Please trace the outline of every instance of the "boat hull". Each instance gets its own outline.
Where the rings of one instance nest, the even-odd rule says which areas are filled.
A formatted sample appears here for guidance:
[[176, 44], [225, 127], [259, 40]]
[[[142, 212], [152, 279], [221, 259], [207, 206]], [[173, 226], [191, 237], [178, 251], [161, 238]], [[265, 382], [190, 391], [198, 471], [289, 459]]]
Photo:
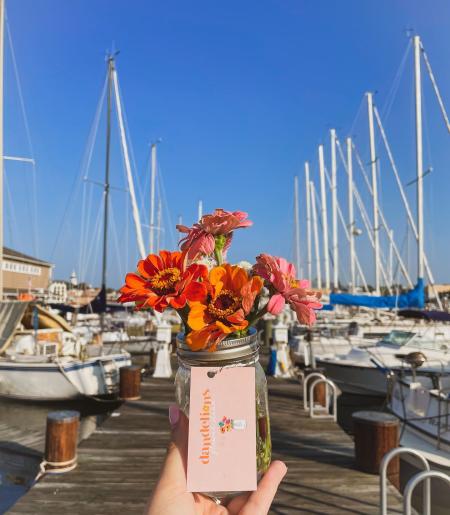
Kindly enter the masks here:
[[[113, 355], [96, 357], [83, 361], [77, 360], [43, 363], [23, 363], [11, 361], [0, 361], [0, 397], [15, 399], [35, 401], [54, 401], [76, 399], [109, 395], [111, 391], [110, 385], [118, 385], [120, 367], [130, 365], [131, 361], [129, 354], [123, 353]], [[108, 367], [113, 368], [109, 382], [105, 377], [104, 369]]]
[[387, 380], [385, 374], [376, 367], [360, 366], [354, 364], [325, 360], [327, 359], [316, 359], [317, 367], [325, 369], [325, 375], [335, 383], [342, 392], [354, 394], [378, 397], [387, 395]]

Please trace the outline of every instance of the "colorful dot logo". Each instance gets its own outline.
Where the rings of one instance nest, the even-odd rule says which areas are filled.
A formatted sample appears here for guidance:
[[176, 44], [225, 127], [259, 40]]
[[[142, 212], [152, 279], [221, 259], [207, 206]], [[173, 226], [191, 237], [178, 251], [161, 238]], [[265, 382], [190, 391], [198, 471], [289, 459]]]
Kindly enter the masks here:
[[219, 429], [221, 433], [225, 433], [231, 431], [233, 428], [233, 420], [224, 416], [220, 422], [219, 420], [218, 426], [219, 424]]
[[221, 421], [218, 422], [219, 429], [222, 434], [232, 431], [230, 430], [245, 430], [246, 428], [246, 421], [244, 420], [238, 420], [229, 418], [225, 416], [224, 416]]

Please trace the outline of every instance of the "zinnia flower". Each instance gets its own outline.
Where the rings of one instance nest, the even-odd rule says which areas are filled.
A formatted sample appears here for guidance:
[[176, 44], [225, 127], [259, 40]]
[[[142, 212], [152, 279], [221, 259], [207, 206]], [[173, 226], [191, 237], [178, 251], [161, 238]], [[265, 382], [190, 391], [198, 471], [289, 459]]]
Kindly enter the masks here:
[[207, 284], [199, 281], [207, 278], [208, 271], [204, 265], [193, 264], [185, 269], [185, 254], [178, 252], [171, 252], [163, 250], [156, 254], [151, 254], [144, 260], [139, 260], [137, 273], [128, 273], [125, 279], [126, 283], [121, 289], [121, 296], [118, 302], [135, 302], [136, 310], [152, 308], [159, 312], [163, 312], [169, 305], [176, 309], [182, 309], [188, 301], [203, 301], [207, 295]]
[[211, 351], [215, 350], [217, 344], [230, 334], [247, 328], [249, 323], [246, 318], [254, 306], [255, 300], [263, 286], [263, 280], [257, 276], [250, 277], [242, 267], [225, 264], [213, 269], [209, 275], [209, 282], [211, 286], [211, 293], [205, 301], [189, 302], [190, 308], [188, 323], [191, 330], [185, 339], [192, 350], [207, 349]]
[[231, 212], [220, 209], [216, 209], [213, 214], [204, 215], [198, 223], [194, 224], [191, 228], [181, 225], [176, 226], [179, 231], [188, 234], [180, 241], [181, 249], [187, 252], [187, 256], [189, 260], [195, 260], [198, 256], [205, 255], [211, 255], [218, 245], [220, 251], [226, 251], [230, 246], [232, 237], [232, 233], [235, 229], [247, 227], [252, 225], [251, 221], [247, 219], [248, 214], [240, 211]]
[[253, 271], [265, 279], [273, 293], [268, 303], [266, 308], [269, 313], [276, 315], [282, 311], [287, 302], [296, 313], [299, 322], [309, 325], [311, 325], [316, 321], [315, 309], [319, 309], [323, 306], [319, 301], [321, 293], [310, 289], [309, 280], [296, 280], [296, 273], [294, 265], [283, 258], [279, 257], [274, 257], [267, 254], [262, 254], [256, 258], [257, 262], [253, 267]]

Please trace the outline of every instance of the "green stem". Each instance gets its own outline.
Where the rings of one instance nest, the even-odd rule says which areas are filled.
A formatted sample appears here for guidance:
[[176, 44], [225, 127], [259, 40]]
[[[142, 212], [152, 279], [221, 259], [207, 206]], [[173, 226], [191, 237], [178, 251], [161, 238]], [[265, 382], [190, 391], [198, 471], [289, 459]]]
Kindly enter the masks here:
[[262, 308], [252, 316], [249, 319], [249, 326], [251, 326], [259, 320], [263, 315], [267, 313], [266, 307], [268, 306], [266, 305]]
[[222, 250], [219, 250], [216, 245], [214, 252], [217, 263], [219, 266], [223, 264], [223, 259]]

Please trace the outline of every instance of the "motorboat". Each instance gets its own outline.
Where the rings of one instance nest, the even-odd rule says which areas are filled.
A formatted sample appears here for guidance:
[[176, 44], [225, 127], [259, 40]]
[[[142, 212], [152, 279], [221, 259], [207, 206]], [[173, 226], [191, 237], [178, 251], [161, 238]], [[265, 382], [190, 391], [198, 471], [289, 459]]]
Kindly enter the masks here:
[[[417, 450], [427, 461], [431, 469], [450, 475], [450, 373], [441, 372], [425, 373], [421, 370], [418, 376], [414, 369], [411, 375], [397, 374], [393, 380], [392, 392], [388, 406], [391, 412], [398, 417], [401, 423], [400, 440], [401, 446]], [[432, 513], [442, 515], [448, 512], [448, 486], [439, 481], [431, 482]], [[422, 470], [418, 463], [417, 459], [405, 453], [402, 457], [402, 482], [405, 483], [409, 478]], [[418, 499], [418, 507], [422, 501]]]
[[423, 353], [426, 359], [423, 369], [431, 371], [441, 370], [442, 367], [450, 367], [450, 333], [449, 328], [438, 328], [428, 327], [424, 330], [415, 332], [399, 330], [393, 330], [375, 345], [363, 348], [355, 347], [346, 353], [332, 357], [316, 357], [317, 366], [325, 369], [326, 374], [343, 392], [373, 396], [385, 396], [388, 389], [387, 377], [393, 372], [404, 370], [404, 374], [409, 374], [410, 370], [405, 361], [405, 357], [412, 352], [419, 351]]

